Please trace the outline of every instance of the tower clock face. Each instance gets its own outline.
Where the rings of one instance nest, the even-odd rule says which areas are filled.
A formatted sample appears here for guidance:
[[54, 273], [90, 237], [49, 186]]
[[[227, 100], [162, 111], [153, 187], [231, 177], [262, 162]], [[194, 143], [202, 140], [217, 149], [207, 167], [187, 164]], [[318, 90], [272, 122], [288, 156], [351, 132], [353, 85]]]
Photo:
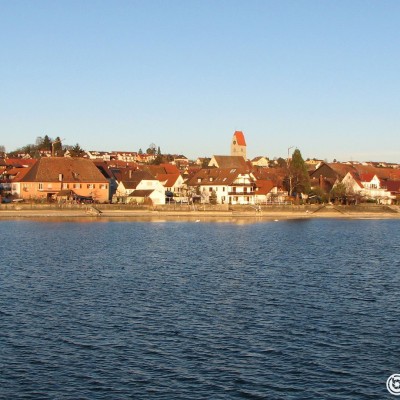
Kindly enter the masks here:
[[233, 142], [234, 146], [236, 143], [235, 139]]

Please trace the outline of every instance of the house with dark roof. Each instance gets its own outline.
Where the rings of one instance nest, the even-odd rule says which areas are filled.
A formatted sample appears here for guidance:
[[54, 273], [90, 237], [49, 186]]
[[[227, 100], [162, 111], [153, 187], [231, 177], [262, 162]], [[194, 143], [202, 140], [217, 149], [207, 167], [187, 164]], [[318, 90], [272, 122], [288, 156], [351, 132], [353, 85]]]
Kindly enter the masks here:
[[334, 185], [342, 181], [342, 180], [348, 172], [356, 172], [353, 166], [340, 163], [323, 163], [313, 171], [310, 172], [310, 182], [312, 188], [319, 187], [326, 192], [331, 191]]
[[14, 178], [13, 185], [15, 182], [15, 194], [24, 199], [33, 199], [55, 200], [59, 192], [65, 190], [71, 190], [78, 196], [89, 198], [99, 202], [107, 202], [109, 199], [109, 183], [91, 160], [80, 158], [49, 157], [40, 159], [20, 178]]
[[248, 170], [250, 169], [246, 161], [243, 156], [232, 156], [218, 155], [214, 155], [211, 159], [208, 165], [209, 167], [213, 167], [225, 169], [230, 169], [235, 168], [244, 170]]

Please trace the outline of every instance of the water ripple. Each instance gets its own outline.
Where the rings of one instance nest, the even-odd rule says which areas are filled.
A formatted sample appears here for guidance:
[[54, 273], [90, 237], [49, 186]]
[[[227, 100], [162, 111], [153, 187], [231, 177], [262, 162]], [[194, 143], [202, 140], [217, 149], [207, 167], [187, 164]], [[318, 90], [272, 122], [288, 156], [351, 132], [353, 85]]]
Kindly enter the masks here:
[[0, 274], [0, 399], [228, 399], [381, 399], [389, 396], [384, 383], [391, 374], [400, 372], [396, 348], [400, 338], [400, 325], [397, 316], [400, 285], [398, 252], [400, 231], [399, 221], [353, 221], [313, 220], [275, 224], [263, 223], [243, 225], [208, 223], [49, 223], [27, 221], [1, 222], [0, 229], [4, 252]]

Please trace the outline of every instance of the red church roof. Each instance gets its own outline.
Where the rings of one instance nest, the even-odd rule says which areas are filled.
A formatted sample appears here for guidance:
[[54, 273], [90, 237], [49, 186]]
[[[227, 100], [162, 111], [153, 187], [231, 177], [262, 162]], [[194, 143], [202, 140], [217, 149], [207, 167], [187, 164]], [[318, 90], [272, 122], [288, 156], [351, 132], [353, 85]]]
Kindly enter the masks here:
[[246, 143], [244, 135], [242, 131], [235, 131], [234, 136], [236, 139], [238, 145], [242, 146], [246, 146]]

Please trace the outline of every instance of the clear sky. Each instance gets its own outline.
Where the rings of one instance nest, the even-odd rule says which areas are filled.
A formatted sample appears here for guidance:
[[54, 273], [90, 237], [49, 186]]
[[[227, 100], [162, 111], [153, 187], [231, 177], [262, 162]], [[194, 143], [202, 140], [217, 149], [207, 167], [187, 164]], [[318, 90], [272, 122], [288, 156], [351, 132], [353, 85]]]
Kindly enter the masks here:
[[79, 143], [84, 149], [137, 151], [155, 143], [165, 153], [180, 153], [192, 158], [217, 154], [229, 154], [231, 138], [235, 130], [243, 130], [247, 141], [249, 156], [286, 157], [289, 147], [297, 145], [304, 157], [345, 160], [380, 160], [400, 162], [400, 0], [337, 0], [333, 1], [277, 0], [208, 0], [128, 0], [93, 1], [71, 0], [0, 0], [0, 142], [8, 152], [34, 141], [39, 136], [62, 137], [70, 146]]

